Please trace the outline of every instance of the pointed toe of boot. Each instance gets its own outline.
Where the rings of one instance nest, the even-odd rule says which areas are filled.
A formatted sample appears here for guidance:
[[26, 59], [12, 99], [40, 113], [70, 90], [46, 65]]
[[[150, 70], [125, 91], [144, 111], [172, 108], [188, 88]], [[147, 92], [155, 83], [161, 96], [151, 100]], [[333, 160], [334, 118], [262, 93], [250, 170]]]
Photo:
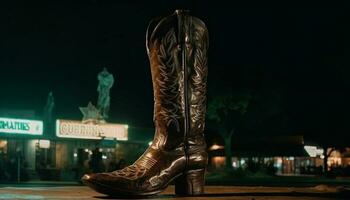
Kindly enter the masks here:
[[84, 184], [97, 192], [111, 196], [124, 196], [120, 186], [120, 179], [119, 179], [115, 177], [110, 173], [96, 173], [94, 174], [85, 174], [81, 179], [82, 183]]
[[85, 174], [81, 179], [82, 181], [86, 181], [90, 179], [92, 177], [88, 174]]
[[82, 183], [94, 190], [100, 193], [106, 194], [110, 194], [109, 193], [104, 186], [103, 180], [101, 180], [100, 174], [85, 174], [81, 179]]
[[95, 179], [96, 175], [94, 174], [85, 174], [81, 179], [82, 183], [86, 185], [91, 187], [91, 184], [94, 184], [96, 181], [96, 177]]

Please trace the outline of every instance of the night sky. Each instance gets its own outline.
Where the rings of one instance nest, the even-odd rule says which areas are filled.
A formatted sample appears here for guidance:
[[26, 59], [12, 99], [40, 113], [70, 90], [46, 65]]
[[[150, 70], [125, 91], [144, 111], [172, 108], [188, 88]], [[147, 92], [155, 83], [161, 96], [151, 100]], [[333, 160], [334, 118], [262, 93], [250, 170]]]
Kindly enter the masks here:
[[350, 45], [350, 21], [348, 16], [349, 6], [342, 2], [316, 1], [309, 3], [294, 1], [285, 1], [281, 3], [261, 1], [251, 1], [243, 3], [225, 3], [218, 1], [142, 1], [83, 0], [75, 1], [0, 1], [0, 82], [1, 88], [0, 109], [34, 109], [40, 115], [45, 104], [48, 92], [52, 90], [56, 105], [54, 112], [57, 118], [82, 119], [78, 106], [86, 106], [90, 100], [96, 105], [97, 95], [97, 73], [105, 67], [115, 76], [115, 84], [111, 91], [111, 106], [110, 121], [125, 123], [139, 127], [152, 127], [153, 109], [153, 96], [150, 69], [145, 47], [145, 34], [148, 23], [153, 17], [169, 15], [177, 8], [189, 8], [191, 14], [200, 18], [207, 24], [210, 36], [208, 90], [209, 100], [222, 91], [228, 89], [233, 91], [248, 90], [254, 95], [247, 116], [248, 120], [245, 130], [259, 133], [290, 134], [303, 134], [312, 138], [319, 135], [348, 137], [350, 129], [349, 125]]

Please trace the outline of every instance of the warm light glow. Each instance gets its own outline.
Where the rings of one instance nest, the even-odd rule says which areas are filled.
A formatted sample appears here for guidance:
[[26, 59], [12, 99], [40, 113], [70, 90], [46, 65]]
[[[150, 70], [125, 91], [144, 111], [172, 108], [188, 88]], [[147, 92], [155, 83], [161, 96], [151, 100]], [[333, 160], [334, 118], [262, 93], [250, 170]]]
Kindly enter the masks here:
[[342, 156], [340, 152], [341, 151], [335, 150], [334, 150], [328, 158], [328, 162], [327, 162], [329, 167], [334, 166], [341, 166], [342, 164]]
[[224, 146], [215, 144], [214, 144], [208, 149], [211, 150], [215, 150], [224, 149]]
[[42, 121], [34, 120], [18, 119], [8, 118], [0, 118], [0, 132], [6, 133], [21, 134], [41, 135], [43, 134], [43, 123]]
[[5, 148], [7, 145], [7, 141], [5, 140], [0, 140], [0, 148]]
[[342, 161], [340, 157], [329, 157], [327, 162], [328, 164], [328, 166], [340, 166], [342, 163]]
[[48, 140], [39, 140], [39, 148], [47, 148], [45, 149], [50, 148], [50, 141]]
[[106, 123], [94, 124], [82, 123], [81, 121], [67, 120], [56, 120], [56, 133], [57, 137], [70, 138], [93, 139], [111, 139], [124, 140], [122, 141], [128, 140], [128, 125], [118, 124]]
[[215, 168], [220, 168], [225, 166], [225, 157], [221, 156], [214, 156], [216, 157], [212, 157], [211, 161], [213, 166], [217, 167]]

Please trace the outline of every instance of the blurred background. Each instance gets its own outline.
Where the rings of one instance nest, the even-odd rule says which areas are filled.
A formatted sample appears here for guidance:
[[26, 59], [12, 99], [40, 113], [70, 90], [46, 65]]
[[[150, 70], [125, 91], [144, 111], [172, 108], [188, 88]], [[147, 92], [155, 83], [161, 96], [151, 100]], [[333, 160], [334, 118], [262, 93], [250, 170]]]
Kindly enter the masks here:
[[[143, 1], [82, 0], [76, 1], [0, 1], [0, 85], [1, 89], [0, 108], [0, 182], [51, 181], [78, 181], [83, 173], [97, 171], [113, 171], [133, 162], [148, 146], [154, 135], [153, 116], [153, 95], [150, 68], [145, 46], [145, 32], [151, 19], [172, 14], [175, 9], [188, 9], [192, 15], [202, 19], [208, 27], [210, 39], [206, 135], [209, 157], [207, 182], [214, 184], [276, 184], [291, 183], [310, 184], [314, 182], [336, 182], [350, 176], [349, 105], [350, 64], [348, 3], [344, 1], [285, 1], [281, 2], [257, 1], [241, 2], [205, 1]], [[114, 83], [110, 90], [110, 107], [107, 125], [122, 127], [116, 137], [106, 138], [93, 131], [94, 127], [80, 135], [74, 134], [84, 129], [80, 122], [88, 114], [81, 111], [85, 108], [93, 115], [98, 103], [98, 75], [105, 67], [114, 78]], [[87, 106], [90, 101], [94, 107]]]

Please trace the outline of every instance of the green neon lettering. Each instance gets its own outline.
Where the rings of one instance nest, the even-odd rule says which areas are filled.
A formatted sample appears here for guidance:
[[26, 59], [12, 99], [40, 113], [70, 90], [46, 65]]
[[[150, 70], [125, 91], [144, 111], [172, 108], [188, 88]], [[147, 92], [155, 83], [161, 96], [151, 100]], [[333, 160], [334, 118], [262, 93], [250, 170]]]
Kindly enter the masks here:
[[30, 128], [28, 123], [22, 123], [23, 125], [22, 124], [23, 129], [22, 130], [28, 131]]

